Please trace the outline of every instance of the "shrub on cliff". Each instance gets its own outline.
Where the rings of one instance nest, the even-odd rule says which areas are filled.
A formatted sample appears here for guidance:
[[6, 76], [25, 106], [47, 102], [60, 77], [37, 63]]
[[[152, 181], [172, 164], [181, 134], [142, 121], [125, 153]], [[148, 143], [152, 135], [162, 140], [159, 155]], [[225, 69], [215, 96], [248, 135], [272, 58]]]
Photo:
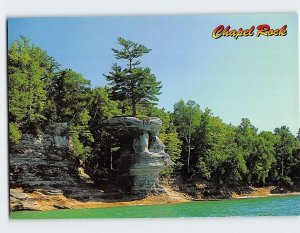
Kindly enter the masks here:
[[19, 142], [20, 138], [21, 140], [21, 135], [20, 131], [18, 127], [15, 123], [9, 123], [9, 140], [11, 143], [15, 143]]

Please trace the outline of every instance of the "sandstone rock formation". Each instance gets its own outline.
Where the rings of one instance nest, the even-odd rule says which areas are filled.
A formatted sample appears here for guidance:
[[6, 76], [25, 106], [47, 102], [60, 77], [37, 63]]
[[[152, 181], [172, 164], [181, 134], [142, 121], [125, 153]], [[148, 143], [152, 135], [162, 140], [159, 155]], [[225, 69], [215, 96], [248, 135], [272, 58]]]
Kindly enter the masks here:
[[132, 181], [131, 190], [134, 194], [147, 194], [152, 190], [156, 191], [159, 189], [158, 182], [158, 176], [160, 171], [166, 167], [173, 164], [168, 154], [164, 152], [165, 147], [161, 140], [157, 137], [162, 125], [162, 121], [158, 118], [154, 117], [150, 117], [144, 120], [139, 119], [135, 117], [114, 117], [107, 122], [107, 127], [108, 129], [114, 137], [118, 138], [121, 144], [120, 153], [121, 155], [119, 161], [119, 170], [123, 172], [122, 176], [128, 179], [122, 179], [122, 182], [128, 182]]
[[21, 191], [23, 190], [14, 189], [10, 189], [10, 209], [13, 210], [39, 210], [39, 208], [36, 202], [26, 194]]
[[[29, 192], [37, 190], [42, 190], [45, 194], [52, 195], [56, 195], [63, 194], [70, 197], [82, 199], [87, 199], [100, 197], [102, 194], [88, 188], [85, 181], [81, 180], [78, 175], [77, 167], [69, 149], [67, 134], [67, 123], [55, 123], [46, 127], [45, 132], [36, 136], [29, 134], [23, 134], [19, 143], [9, 145], [9, 163], [10, 185], [11, 191], [15, 188], [21, 188]], [[15, 197], [15, 195], [11, 193], [11, 203], [18, 200], [25, 201]], [[24, 206], [25, 210], [28, 207]]]
[[[123, 190], [142, 195], [143, 196], [151, 191], [162, 191], [158, 185], [157, 180], [160, 171], [167, 166], [172, 164], [168, 154], [163, 151], [165, 147], [161, 141], [157, 136], [162, 125], [161, 119], [155, 118], [149, 118], [143, 121], [133, 117], [120, 117], [110, 119], [107, 123], [109, 130], [121, 142], [120, 157], [117, 161], [117, 183], [113, 179], [109, 181], [110, 185], [116, 188], [113, 190], [102, 191], [102, 187], [92, 184], [89, 179], [83, 179], [85, 174], [78, 166], [72, 157], [67, 134], [67, 123], [56, 123], [46, 127], [43, 133], [37, 135], [27, 134], [23, 134], [19, 143], [9, 145], [10, 198], [11, 210], [38, 210], [43, 209], [41, 200], [35, 199], [38, 193], [48, 196], [64, 197], [69, 197], [84, 201], [106, 201], [110, 199], [113, 201], [119, 198], [129, 199], [134, 197], [122, 192], [116, 190]], [[124, 190], [121, 186], [126, 187]]]
[[74, 175], [72, 171], [70, 171], [68, 164], [68, 151], [66, 133], [67, 125], [62, 123], [63, 124], [54, 124], [48, 127], [45, 134], [41, 134], [36, 137], [31, 134], [23, 134], [20, 142], [16, 144], [10, 145], [9, 159], [10, 161], [10, 186], [15, 187], [42, 188], [53, 189], [65, 186], [73, 185], [75, 181]]

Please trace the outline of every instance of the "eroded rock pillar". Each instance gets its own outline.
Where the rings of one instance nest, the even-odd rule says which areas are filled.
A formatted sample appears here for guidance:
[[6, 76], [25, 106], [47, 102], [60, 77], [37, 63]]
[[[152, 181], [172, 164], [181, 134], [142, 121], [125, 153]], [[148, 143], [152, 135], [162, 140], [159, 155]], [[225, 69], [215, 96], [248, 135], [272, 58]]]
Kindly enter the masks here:
[[128, 145], [132, 145], [128, 152], [130, 156], [131, 163], [129, 167], [129, 172], [132, 177], [133, 183], [131, 189], [132, 192], [136, 194], [147, 194], [157, 186], [159, 174], [161, 170], [168, 166], [173, 165], [173, 163], [170, 159], [169, 155], [164, 151], [165, 147], [161, 140], [157, 137], [162, 125], [162, 122], [159, 118], [153, 117], [143, 120], [133, 117], [116, 117], [108, 120], [108, 127], [114, 136], [120, 139], [121, 144], [126, 144], [128, 150]]

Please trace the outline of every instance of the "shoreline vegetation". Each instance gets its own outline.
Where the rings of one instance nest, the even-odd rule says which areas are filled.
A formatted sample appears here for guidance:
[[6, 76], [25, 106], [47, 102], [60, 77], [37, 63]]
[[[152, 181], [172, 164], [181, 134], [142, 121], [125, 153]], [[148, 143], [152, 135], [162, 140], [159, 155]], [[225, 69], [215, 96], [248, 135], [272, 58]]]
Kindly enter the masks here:
[[144, 198], [139, 200], [131, 200], [115, 201], [117, 200], [82, 201], [67, 197], [61, 194], [53, 195], [48, 195], [44, 193], [38, 191], [30, 192], [24, 192], [22, 188], [13, 189], [13, 191], [22, 194], [26, 194], [28, 200], [35, 200], [36, 204], [34, 209], [30, 209], [12, 210], [12, 212], [33, 210], [40, 211], [45, 211], [63, 209], [79, 209], [102, 208], [107, 208], [125, 206], [152, 205], [175, 204], [196, 201], [217, 201], [237, 199], [254, 198], [274, 197], [279, 196], [289, 196], [300, 195], [300, 191], [287, 191], [283, 193], [271, 193], [277, 187], [272, 186], [256, 188], [252, 187], [252, 192], [246, 194], [242, 194], [232, 193], [232, 197], [223, 199], [213, 198], [208, 199], [202, 198], [194, 198], [184, 193], [173, 190], [171, 187], [163, 186], [165, 193], [156, 195], [151, 194]]
[[[141, 66], [140, 57], [152, 51], [143, 45], [118, 37], [118, 45], [121, 49], [112, 49], [115, 57], [123, 66], [114, 63], [111, 70], [106, 76], [107, 86], [101, 87], [91, 87], [90, 81], [71, 69], [62, 69], [60, 65], [42, 49], [30, 43], [29, 39], [23, 37], [9, 45], [8, 58], [9, 139], [11, 203], [13, 210], [43, 210], [75, 208], [97, 208], [130, 205], [148, 205], [185, 202], [196, 200], [215, 200], [233, 198], [244, 198], [280, 195], [287, 190], [294, 190], [293, 195], [299, 195], [300, 163], [300, 129], [296, 137], [285, 124], [271, 131], [261, 131], [253, 125], [248, 118], [242, 118], [240, 125], [233, 125], [225, 122], [208, 108], [200, 108], [199, 104], [192, 100], [176, 102], [172, 111], [156, 107], [163, 84], [156, 79], [150, 68]], [[107, 131], [106, 121], [115, 116], [129, 116], [141, 119], [148, 117], [156, 117], [161, 120], [162, 126], [157, 136], [161, 142], [161, 146], [175, 164], [160, 171], [159, 178], [162, 184], [176, 184], [177, 188], [166, 186], [164, 194], [158, 190], [156, 194], [140, 197], [140, 200], [133, 200], [130, 192], [134, 184], [117, 178], [135, 179], [130, 171], [136, 155], [134, 148], [130, 146], [125, 150], [128, 160], [122, 162], [122, 142]], [[101, 196], [93, 201], [81, 201], [67, 197], [62, 194], [67, 186], [77, 194], [89, 197], [85, 192], [86, 183], [81, 186], [77, 182], [79, 168], [94, 185], [93, 190], [105, 188], [100, 185], [107, 184], [128, 196], [121, 200], [114, 196], [112, 192], [105, 192], [106, 199]], [[60, 127], [51, 129], [52, 134], [45, 134], [53, 122]], [[45, 194], [45, 190], [60, 189], [61, 193]], [[39, 178], [38, 182], [32, 182], [34, 178]], [[128, 137], [128, 145], [133, 144]], [[33, 192], [23, 192], [27, 188]]]

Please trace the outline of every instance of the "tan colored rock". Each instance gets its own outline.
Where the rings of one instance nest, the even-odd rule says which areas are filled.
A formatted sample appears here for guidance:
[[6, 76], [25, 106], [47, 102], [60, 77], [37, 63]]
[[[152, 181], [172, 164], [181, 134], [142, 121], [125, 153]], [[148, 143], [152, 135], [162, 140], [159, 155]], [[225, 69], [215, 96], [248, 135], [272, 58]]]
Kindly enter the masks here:
[[[54, 195], [57, 192], [54, 190], [60, 190], [59, 193], [65, 192], [72, 196], [77, 194], [80, 198], [81, 190], [86, 182], [79, 177], [75, 168], [75, 162], [71, 157], [68, 146], [67, 135], [67, 127], [66, 123], [56, 123], [47, 127], [44, 133], [37, 136], [30, 134], [23, 134], [22, 138], [19, 143], [10, 145], [9, 157], [10, 163], [10, 188], [24, 187], [27, 190], [43, 190]], [[17, 198], [17, 200], [26, 201], [19, 198]], [[16, 195], [13, 192], [12, 195]]]
[[[165, 147], [161, 140], [157, 136], [162, 126], [162, 121], [156, 117], [150, 117], [144, 120], [133, 117], [116, 117], [111, 119], [107, 123], [107, 127], [114, 136], [119, 139], [122, 145], [121, 148], [121, 158], [130, 158], [131, 164], [129, 170], [131, 177], [133, 177], [133, 183], [131, 189], [132, 193], [145, 195], [146, 194], [154, 190], [158, 187], [158, 177], [161, 170], [168, 166], [173, 165], [168, 154], [164, 152]], [[125, 161], [125, 159], [120, 161]]]

